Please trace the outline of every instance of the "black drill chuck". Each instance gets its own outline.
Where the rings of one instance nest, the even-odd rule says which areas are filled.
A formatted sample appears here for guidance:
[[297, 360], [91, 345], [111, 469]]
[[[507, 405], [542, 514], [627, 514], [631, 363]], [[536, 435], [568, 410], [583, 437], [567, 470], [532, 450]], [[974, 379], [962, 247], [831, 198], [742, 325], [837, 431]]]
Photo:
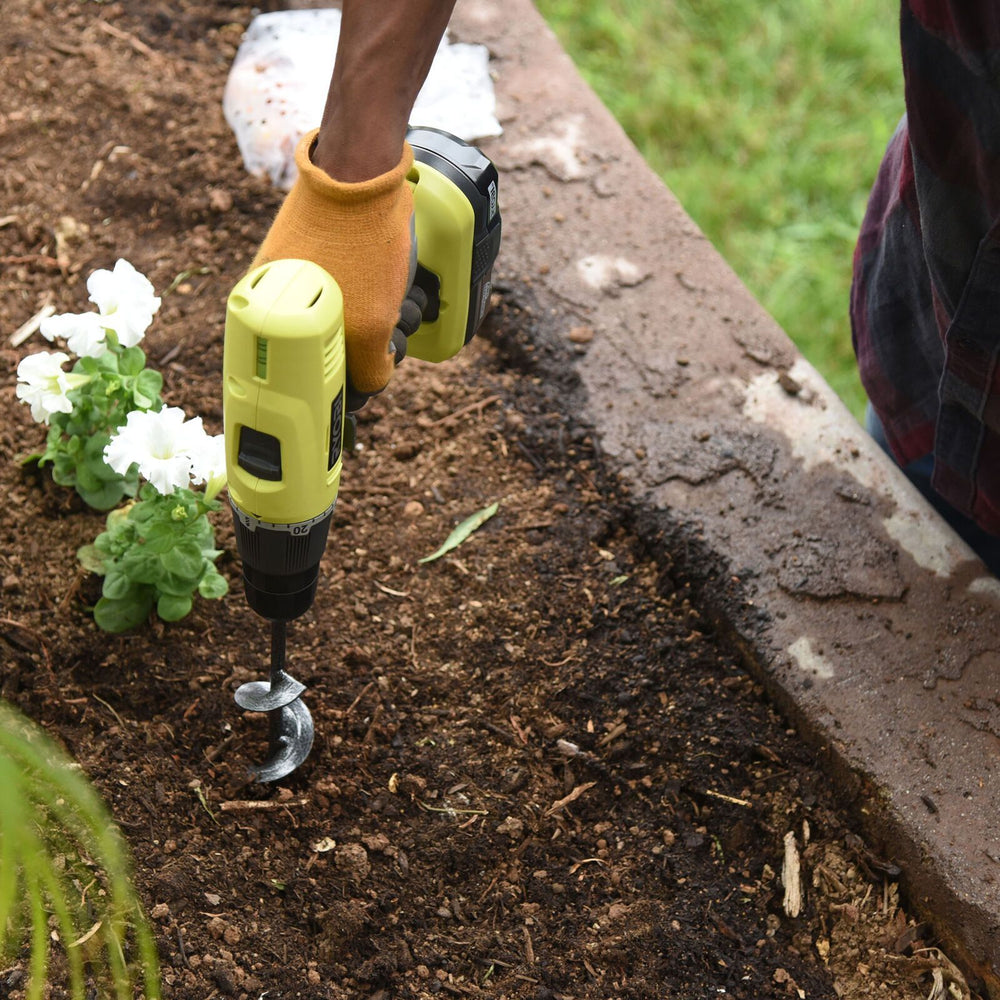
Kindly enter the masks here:
[[252, 609], [260, 615], [273, 621], [290, 621], [304, 614], [312, 604], [316, 592], [320, 563], [326, 546], [333, 508], [311, 522], [291, 525], [267, 524], [248, 516], [233, 505], [234, 524], [238, 549], [242, 563], [246, 598]]

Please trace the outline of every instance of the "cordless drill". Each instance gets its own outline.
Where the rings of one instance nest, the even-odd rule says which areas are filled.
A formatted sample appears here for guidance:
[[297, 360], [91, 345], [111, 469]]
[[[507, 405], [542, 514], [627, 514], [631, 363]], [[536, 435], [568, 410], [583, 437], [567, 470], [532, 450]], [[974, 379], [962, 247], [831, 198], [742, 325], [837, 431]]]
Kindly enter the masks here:
[[[353, 416], [367, 398], [352, 389], [345, 359], [342, 293], [333, 278], [313, 262], [279, 259], [251, 271], [234, 287], [227, 304], [223, 370], [223, 396], [228, 487], [248, 604], [272, 623], [271, 680], [246, 683], [236, 693], [237, 703], [246, 710], [268, 712], [271, 726], [269, 759], [251, 772], [261, 781], [275, 781], [293, 771], [309, 753], [313, 736], [312, 720], [300, 696], [305, 687], [284, 672], [286, 623], [304, 614], [312, 604], [340, 482], [344, 452], [353, 447]], [[454, 356], [473, 337], [489, 307], [493, 266], [499, 250], [501, 228], [495, 167], [477, 148], [437, 129], [413, 128], [406, 135], [414, 153], [414, 166], [408, 178], [413, 193], [416, 260], [413, 282], [392, 340], [398, 362], [406, 354], [437, 363]]]

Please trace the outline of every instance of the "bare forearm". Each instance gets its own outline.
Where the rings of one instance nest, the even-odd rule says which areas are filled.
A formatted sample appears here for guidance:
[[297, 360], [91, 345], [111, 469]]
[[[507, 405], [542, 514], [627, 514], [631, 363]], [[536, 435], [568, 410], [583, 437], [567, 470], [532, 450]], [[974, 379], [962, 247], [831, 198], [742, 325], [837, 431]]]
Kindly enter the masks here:
[[343, 0], [341, 34], [335, 67], [317, 143], [312, 155], [313, 163], [340, 181], [364, 181], [392, 169], [398, 163], [412, 106], [425, 79], [453, 9], [456, 0]]

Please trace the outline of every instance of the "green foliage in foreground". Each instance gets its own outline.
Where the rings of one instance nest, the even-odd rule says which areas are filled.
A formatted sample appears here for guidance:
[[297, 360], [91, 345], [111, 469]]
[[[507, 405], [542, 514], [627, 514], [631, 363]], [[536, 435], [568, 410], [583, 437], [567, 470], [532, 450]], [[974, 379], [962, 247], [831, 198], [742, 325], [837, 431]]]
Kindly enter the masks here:
[[[160, 997], [158, 967], [155, 945], [130, 882], [127, 850], [103, 803], [77, 766], [55, 747], [45, 734], [4, 702], [0, 701], [0, 786], [3, 806], [0, 810], [0, 961], [12, 961], [26, 955], [30, 982], [25, 996], [30, 1000], [47, 996], [46, 983], [65, 985], [74, 1000], [95, 996], [132, 1000], [137, 986], [149, 1000]], [[59, 941], [55, 956], [50, 942]]]
[[898, 48], [898, 7], [868, 0], [678, 0], [536, 0], [580, 70], [641, 151], [737, 273], [857, 415], [864, 408], [850, 341], [848, 302], [852, 254], [867, 195], [886, 144], [903, 110]]

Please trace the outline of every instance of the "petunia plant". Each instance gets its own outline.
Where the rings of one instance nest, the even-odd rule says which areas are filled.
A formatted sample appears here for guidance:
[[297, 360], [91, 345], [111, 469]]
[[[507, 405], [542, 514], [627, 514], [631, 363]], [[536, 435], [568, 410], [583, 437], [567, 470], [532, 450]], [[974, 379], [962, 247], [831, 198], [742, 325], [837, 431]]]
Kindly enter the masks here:
[[[161, 619], [174, 622], [190, 613], [195, 595], [215, 599], [227, 593], [228, 583], [214, 566], [219, 555], [208, 515], [221, 507], [216, 497], [226, 483], [224, 437], [206, 434], [200, 416], [189, 420], [180, 408], [162, 406], [162, 375], [146, 366], [146, 357], [139, 345], [160, 304], [149, 281], [125, 261], [119, 260], [112, 271], [95, 271], [86, 284], [97, 312], [53, 316], [40, 327], [47, 340], [60, 339], [80, 358], [68, 372], [69, 353], [42, 351], [24, 358], [18, 368], [17, 396], [30, 406], [34, 420], [50, 425], [46, 451], [38, 456], [40, 464], [52, 463], [54, 480], [72, 486], [94, 509], [109, 510], [103, 533], [77, 553], [83, 567], [103, 577], [102, 594], [93, 610], [97, 626], [115, 634], [143, 624], [154, 608]], [[115, 507], [125, 497], [133, 498], [123, 507]]]
[[84, 501], [94, 509], [109, 510], [125, 497], [135, 495], [139, 481], [132, 469], [120, 474], [108, 466], [102, 455], [112, 435], [134, 411], [158, 411], [161, 407], [162, 375], [146, 366], [146, 356], [139, 344], [161, 303], [150, 282], [129, 263], [120, 259], [111, 271], [98, 269], [88, 278], [87, 287], [97, 312], [58, 314], [41, 321], [41, 333], [49, 342], [60, 338], [78, 359], [68, 373], [62, 367], [72, 359], [66, 352], [40, 352], [24, 358], [18, 366], [17, 397], [30, 405], [33, 419], [50, 427], [44, 452], [33, 456], [41, 466], [51, 465], [53, 478], [59, 484], [75, 488]]
[[221, 507], [216, 497], [226, 481], [223, 435], [208, 436], [199, 417], [187, 421], [181, 409], [172, 406], [157, 412], [132, 412], [104, 450], [109, 467], [122, 474], [135, 472], [146, 481], [139, 489], [138, 500], [109, 513], [105, 529], [92, 544], [79, 549], [78, 557], [85, 568], [103, 576], [102, 595], [94, 609], [95, 622], [105, 631], [119, 633], [144, 623], [154, 606], [161, 620], [175, 621], [189, 614], [196, 593], [206, 598], [219, 598], [229, 590], [227, 582], [214, 565], [221, 552], [215, 548], [213, 528], [206, 515]]

